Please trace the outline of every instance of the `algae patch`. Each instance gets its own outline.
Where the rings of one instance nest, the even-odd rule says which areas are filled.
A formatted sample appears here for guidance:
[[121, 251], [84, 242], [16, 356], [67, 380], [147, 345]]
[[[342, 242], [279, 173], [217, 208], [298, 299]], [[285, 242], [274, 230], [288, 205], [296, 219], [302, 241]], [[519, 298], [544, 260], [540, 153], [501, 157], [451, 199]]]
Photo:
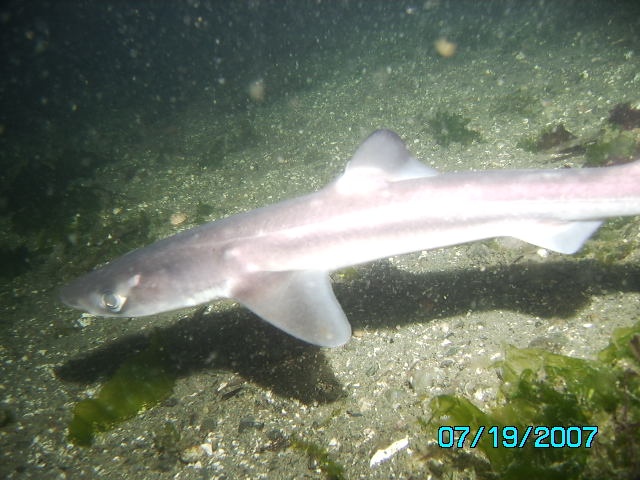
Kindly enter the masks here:
[[297, 437], [292, 437], [290, 444], [293, 449], [299, 451], [306, 453], [311, 461], [315, 463], [319, 469], [323, 472], [328, 480], [344, 480], [345, 478], [344, 467], [332, 459], [328, 451], [323, 447], [315, 443], [309, 442]]
[[640, 151], [640, 131], [636, 130], [629, 131], [606, 128], [602, 132], [598, 140], [588, 146], [585, 154], [587, 166], [602, 166], [619, 163], [625, 163], [633, 159]]
[[158, 339], [154, 338], [149, 346], [143, 351], [124, 362], [112, 377], [101, 388], [96, 397], [83, 400], [77, 403], [74, 409], [74, 414], [69, 426], [68, 438], [73, 444], [81, 446], [90, 446], [96, 433], [106, 431], [118, 423], [133, 417], [140, 412], [156, 405], [169, 396], [172, 392], [175, 379], [168, 366], [168, 359]]
[[[493, 426], [494, 434], [481, 435], [472, 453], [482, 452], [490, 476], [503, 479], [530, 478], [560, 479], [637, 478], [640, 473], [640, 438], [637, 431], [640, 420], [640, 322], [632, 327], [616, 330], [608, 347], [600, 352], [597, 360], [585, 360], [555, 354], [539, 349], [507, 347], [504, 360], [497, 363], [504, 381], [499, 391], [503, 402], [486, 413], [464, 398], [444, 394], [431, 400], [431, 420], [419, 422], [432, 435], [436, 435], [441, 426], [452, 425], [471, 427], [464, 446], [468, 447], [476, 432], [484, 426], [486, 434]], [[545, 426], [563, 435], [550, 436], [537, 443], [548, 448], [533, 448], [540, 435], [525, 436], [528, 426]], [[453, 468], [459, 468], [469, 450], [439, 449], [441, 454], [451, 456]], [[483, 476], [482, 467], [473, 467], [477, 475]], [[508, 448], [512, 439], [518, 448]]]
[[427, 120], [429, 129], [435, 140], [440, 145], [447, 146], [454, 142], [464, 145], [468, 145], [475, 141], [482, 142], [482, 137], [480, 133], [467, 127], [471, 120], [462, 116], [462, 115], [440, 110], [435, 113], [434, 116]]
[[640, 238], [637, 224], [628, 217], [623, 217], [610, 220], [603, 225], [594, 237], [587, 242], [584, 249], [577, 256], [584, 258], [592, 258], [605, 265], [612, 265], [625, 260], [640, 246]]

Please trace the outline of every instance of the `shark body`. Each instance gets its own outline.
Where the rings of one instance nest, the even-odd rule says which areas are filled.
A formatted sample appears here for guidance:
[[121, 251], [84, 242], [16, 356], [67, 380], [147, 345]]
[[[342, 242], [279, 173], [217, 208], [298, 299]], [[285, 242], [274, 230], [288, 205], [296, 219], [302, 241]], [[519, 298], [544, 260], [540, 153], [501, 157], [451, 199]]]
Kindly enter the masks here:
[[395, 255], [507, 235], [561, 253], [575, 253], [607, 217], [640, 215], [640, 161], [614, 167], [548, 170], [503, 170], [439, 174], [412, 157], [400, 137], [388, 130], [378, 130], [365, 140], [355, 152], [343, 175], [320, 191], [205, 224], [129, 253], [61, 288], [61, 298], [65, 304], [101, 316], [138, 317], [197, 305], [221, 298], [233, 298], [267, 321], [303, 341], [330, 348], [347, 343], [351, 334], [350, 324], [333, 293], [328, 272], [337, 269]]

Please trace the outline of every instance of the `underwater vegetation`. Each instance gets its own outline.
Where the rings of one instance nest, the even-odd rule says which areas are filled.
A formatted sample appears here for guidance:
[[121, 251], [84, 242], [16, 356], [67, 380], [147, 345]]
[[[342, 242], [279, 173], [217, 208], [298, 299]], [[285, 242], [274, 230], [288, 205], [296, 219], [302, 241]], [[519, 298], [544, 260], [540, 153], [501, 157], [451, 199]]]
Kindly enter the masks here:
[[607, 121], [597, 134], [583, 138], [579, 138], [567, 130], [563, 124], [556, 124], [543, 128], [537, 135], [523, 138], [517, 143], [518, 147], [526, 151], [537, 153], [541, 152], [550, 153], [560, 157], [585, 153], [585, 166], [596, 167], [628, 162], [640, 154], [640, 109], [632, 108], [629, 103], [617, 104], [611, 111]]
[[74, 444], [80, 446], [90, 446], [96, 433], [107, 431], [118, 423], [133, 417], [143, 410], [150, 408], [164, 400], [172, 393], [175, 379], [170, 370], [168, 359], [158, 337], [153, 337], [149, 347], [124, 362], [110, 379], [103, 384], [96, 397], [83, 400], [75, 404], [73, 417], [69, 425], [68, 439]]
[[318, 467], [324, 474], [328, 480], [343, 480], [346, 478], [344, 472], [344, 467], [332, 459], [328, 451], [323, 447], [317, 444], [303, 440], [303, 439], [295, 437], [290, 439], [290, 445], [293, 450], [304, 452], [308, 456], [310, 460], [316, 463]]
[[[621, 261], [625, 259], [635, 251], [639, 246], [635, 223], [629, 218], [616, 218], [605, 223], [594, 236], [577, 255], [583, 258], [588, 257], [596, 259], [600, 263], [606, 265], [610, 265]], [[629, 239], [622, 242], [621, 239]]]
[[[597, 360], [585, 360], [554, 354], [540, 349], [507, 347], [504, 359], [496, 365], [501, 373], [503, 382], [500, 389], [501, 404], [487, 412], [479, 409], [467, 399], [450, 395], [442, 395], [431, 399], [432, 418], [420, 423], [430, 435], [436, 435], [441, 425], [470, 426], [470, 433], [465, 447], [469, 445], [474, 434], [482, 427], [496, 426], [500, 432], [503, 427], [515, 427], [509, 433], [518, 432], [520, 436], [503, 435], [496, 446], [494, 442], [496, 437], [488, 434], [483, 435], [471, 453], [480, 451], [488, 464], [472, 467], [478, 478], [518, 479], [523, 478], [567, 479], [599, 479], [604, 478], [637, 479], [640, 473], [640, 327], [640, 321], [633, 326], [616, 330], [608, 346], [598, 354]], [[565, 434], [543, 439], [548, 448], [534, 448], [535, 434], [522, 443], [526, 429], [530, 426], [567, 427], [558, 431]], [[469, 450], [440, 449], [441, 454], [453, 457], [453, 467], [469, 468], [469, 460], [462, 457], [469, 454]], [[588, 427], [597, 427], [597, 433], [591, 437], [591, 447], [584, 446], [594, 429]], [[563, 448], [553, 448], [551, 441], [564, 444]], [[513, 445], [517, 448], [504, 448], [506, 444]], [[570, 435], [568, 427], [574, 427]]]
[[453, 143], [459, 143], [463, 145], [468, 145], [475, 141], [483, 141], [480, 133], [467, 127], [471, 120], [462, 116], [462, 115], [439, 110], [431, 118], [427, 120], [430, 132], [438, 145], [447, 146]]
[[621, 130], [617, 128], [606, 127], [602, 131], [597, 140], [587, 146], [585, 156], [587, 166], [602, 166], [627, 162], [633, 159], [636, 155], [640, 154], [640, 130]]

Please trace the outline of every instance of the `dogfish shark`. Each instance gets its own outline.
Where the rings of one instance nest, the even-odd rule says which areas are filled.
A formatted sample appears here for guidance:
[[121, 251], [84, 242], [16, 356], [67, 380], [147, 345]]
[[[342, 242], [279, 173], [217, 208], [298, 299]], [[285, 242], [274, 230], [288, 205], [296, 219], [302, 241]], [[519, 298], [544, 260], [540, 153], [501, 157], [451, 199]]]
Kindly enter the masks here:
[[457, 173], [439, 173], [412, 156], [399, 136], [389, 130], [376, 130], [359, 146], [340, 177], [316, 192], [204, 224], [131, 252], [61, 288], [60, 297], [65, 304], [98, 316], [137, 317], [198, 305], [221, 298], [232, 298], [271, 324], [304, 341], [332, 348], [346, 343], [351, 337], [351, 327], [333, 292], [328, 272], [386, 257], [496, 237], [513, 237], [547, 249], [567, 254], [576, 252], [608, 217], [640, 215], [640, 159], [628, 164], [598, 168], [469, 171]]

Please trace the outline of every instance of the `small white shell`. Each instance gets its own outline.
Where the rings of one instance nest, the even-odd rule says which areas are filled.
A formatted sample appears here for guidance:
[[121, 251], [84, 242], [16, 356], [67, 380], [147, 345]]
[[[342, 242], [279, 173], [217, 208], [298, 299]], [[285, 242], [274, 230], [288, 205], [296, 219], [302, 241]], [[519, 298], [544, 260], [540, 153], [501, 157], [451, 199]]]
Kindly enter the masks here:
[[384, 449], [378, 450], [373, 455], [370, 460], [370, 467], [374, 467], [383, 462], [389, 459], [397, 453], [404, 449], [408, 447], [409, 442], [407, 437], [394, 442]]

